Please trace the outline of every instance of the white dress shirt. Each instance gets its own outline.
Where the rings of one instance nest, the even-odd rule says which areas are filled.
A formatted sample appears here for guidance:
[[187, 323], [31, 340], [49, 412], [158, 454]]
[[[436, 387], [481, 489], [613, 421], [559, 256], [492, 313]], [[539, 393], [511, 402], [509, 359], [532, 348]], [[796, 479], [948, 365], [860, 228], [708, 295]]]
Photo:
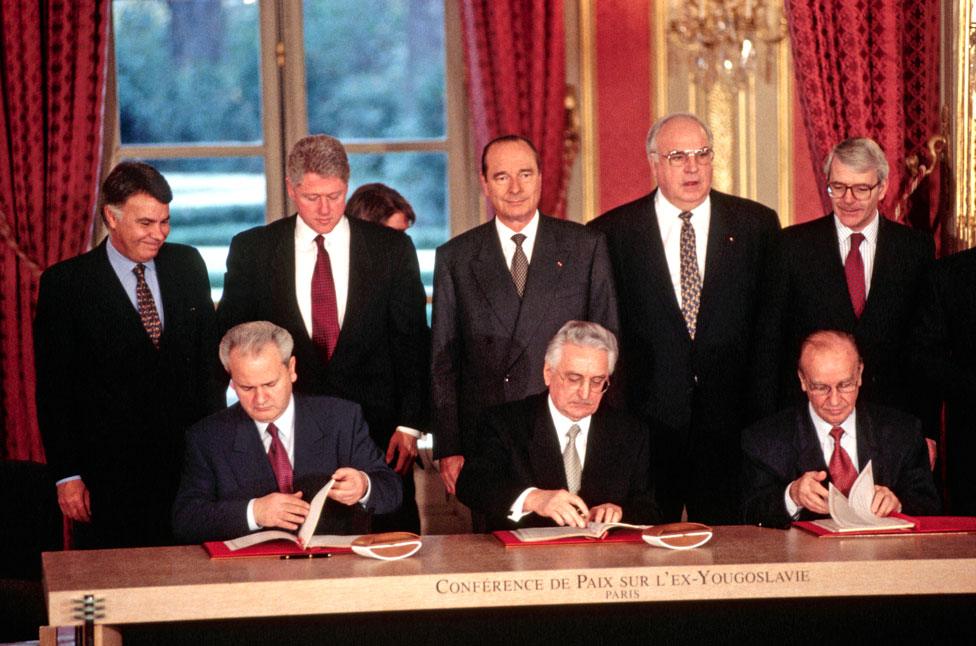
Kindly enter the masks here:
[[[295, 238], [295, 278], [296, 300], [309, 336], [313, 333], [312, 322], [311, 284], [318, 253], [317, 245], [314, 241], [318, 234], [305, 223], [300, 217], [296, 217]], [[338, 322], [341, 329], [347, 302], [350, 270], [350, 226], [346, 217], [342, 216], [332, 231], [323, 235], [325, 249], [328, 253], [335, 287]]]
[[[585, 467], [586, 451], [586, 444], [591, 421], [591, 415], [575, 421], [563, 415], [555, 406], [552, 400], [549, 396], [547, 399], [550, 417], [556, 430], [560, 448], [560, 457], [566, 449], [569, 441], [569, 430], [575, 424], [581, 428], [575, 439], [575, 446], [580, 459], [581, 468]], [[530, 487], [523, 491], [511, 506], [509, 518], [516, 523], [529, 513], [523, 510], [526, 497], [537, 487]]]
[[[809, 413], [813, 423], [823, 454], [825, 464], [829, 465], [834, 449], [834, 440], [830, 435], [830, 431], [835, 427], [818, 416], [812, 406], [808, 404]], [[852, 410], [848, 418], [838, 425], [845, 431], [840, 442], [842, 448], [847, 452], [856, 471], [860, 471], [857, 451], [856, 430], [856, 410]], [[795, 519], [802, 508], [794, 502], [789, 493], [789, 484], [785, 494], [785, 498], [787, 513]]]
[[[677, 301], [680, 307], [681, 301], [680, 266], [680, 235], [682, 222], [679, 216], [683, 211], [669, 202], [659, 190], [655, 193], [655, 209], [667, 263]], [[710, 195], [705, 200], [691, 211], [690, 223], [695, 233], [696, 247], [699, 275], [703, 283], [705, 278], [707, 244], [711, 217]]]
[[[870, 292], [874, 261], [877, 248], [877, 241], [880, 224], [879, 225], [880, 215], [876, 210], [873, 220], [861, 231], [865, 238], [861, 243], [859, 248], [864, 267], [865, 277], [865, 298]], [[845, 262], [851, 246], [850, 235], [855, 232], [841, 223], [835, 214], [834, 221], [837, 232], [841, 261]]]
[[494, 219], [497, 233], [499, 237], [507, 268], [511, 267], [513, 257], [516, 249], [516, 245], [511, 237], [519, 232], [527, 237], [523, 240], [522, 247], [528, 261], [531, 265], [532, 254], [538, 229], [540, 216], [538, 209], [527, 225], [520, 231], [515, 231], [506, 226], [497, 215]]

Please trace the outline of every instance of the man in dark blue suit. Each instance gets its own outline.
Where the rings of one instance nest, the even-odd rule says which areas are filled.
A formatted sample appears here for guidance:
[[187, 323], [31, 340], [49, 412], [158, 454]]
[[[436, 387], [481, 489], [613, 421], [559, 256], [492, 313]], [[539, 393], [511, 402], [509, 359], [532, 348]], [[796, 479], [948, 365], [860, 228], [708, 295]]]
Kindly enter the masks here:
[[100, 211], [108, 229], [108, 239], [89, 252], [50, 267], [42, 276], [34, 326], [38, 420], [48, 462], [57, 482], [58, 501], [65, 516], [75, 522], [73, 536], [76, 546], [87, 548], [129, 547], [172, 543], [169, 514], [178, 484], [185, 431], [193, 422], [226, 405], [214, 349], [218, 337], [206, 268], [200, 254], [191, 247], [165, 242], [170, 230], [169, 204], [173, 194], [165, 178], [154, 167], [138, 162], [123, 162], [116, 166], [102, 184]]
[[402, 490], [398, 476], [388, 467], [370, 435], [359, 405], [332, 397], [292, 395], [292, 385], [297, 378], [292, 336], [285, 330], [265, 320], [238, 325], [228, 331], [220, 343], [220, 357], [240, 402], [201, 421], [188, 431], [183, 475], [173, 510], [173, 527], [177, 539], [186, 543], [228, 539], [264, 528], [297, 529], [309, 513], [308, 499], [317, 492], [301, 490], [302, 483], [322, 485], [330, 478], [336, 481], [328, 497], [346, 506], [361, 505], [367, 512], [388, 513], [401, 505]]

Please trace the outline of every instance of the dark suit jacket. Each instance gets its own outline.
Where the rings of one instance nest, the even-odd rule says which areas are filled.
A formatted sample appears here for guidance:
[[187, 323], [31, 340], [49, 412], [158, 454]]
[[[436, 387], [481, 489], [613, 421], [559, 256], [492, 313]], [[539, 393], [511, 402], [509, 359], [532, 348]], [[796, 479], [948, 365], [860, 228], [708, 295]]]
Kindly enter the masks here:
[[[972, 249], [943, 258], [932, 273], [914, 332], [912, 348], [912, 367], [945, 403], [946, 451], [947, 482], [949, 489], [947, 504], [955, 514], [976, 515], [976, 384], [976, 251]], [[938, 437], [938, 426], [933, 426], [926, 435]]]
[[833, 214], [784, 229], [776, 267], [771, 273], [774, 280], [769, 301], [770, 314], [764, 317], [763, 339], [756, 357], [757, 392], [763, 395], [758, 412], [768, 415], [783, 406], [805, 401], [796, 375], [800, 344], [806, 336], [817, 329], [836, 329], [854, 334], [864, 363], [862, 399], [895, 407], [918, 416], [925, 414], [925, 402], [914, 398], [907, 368], [907, 350], [911, 328], [934, 253], [933, 242], [929, 236], [881, 217], [870, 288], [864, 311], [859, 319], [855, 317], [847, 286]]
[[621, 328], [621, 364], [616, 373], [625, 384], [627, 406], [650, 425], [655, 458], [654, 478], [659, 502], [665, 508], [662, 490], [674, 488], [679, 479], [687, 481], [686, 490], [715, 510], [699, 517], [708, 522], [725, 522], [734, 519], [737, 498], [739, 432], [747, 423], [748, 367], [751, 360], [758, 307], [762, 298], [760, 286], [779, 227], [776, 213], [761, 204], [712, 190], [711, 215], [696, 339], [690, 340], [671, 280], [654, 206], [654, 192], [614, 209], [591, 222], [589, 226], [605, 232], [616, 279]]
[[306, 328], [296, 301], [294, 236], [296, 215], [235, 235], [229, 250], [224, 291], [217, 314], [221, 334], [238, 323], [265, 319], [288, 330], [293, 337], [298, 376], [295, 392], [331, 395], [361, 404], [373, 438], [385, 450], [397, 424], [424, 429], [428, 398], [430, 336], [426, 320], [426, 297], [420, 278], [416, 253], [410, 238], [398, 231], [349, 217], [351, 233], [348, 297], [342, 328], [331, 360], [323, 364]]
[[432, 391], [436, 457], [465, 454], [479, 414], [486, 407], [522, 398], [545, 389], [543, 370], [545, 349], [559, 328], [569, 320], [595, 321], [616, 333], [617, 327], [616, 302], [604, 237], [577, 224], [541, 216], [523, 297], [519, 299], [492, 220], [449, 241], [436, 251], [433, 310], [433, 368]]
[[[249, 500], [277, 491], [277, 485], [271, 465], [255, 424], [237, 403], [201, 421], [188, 431], [183, 475], [172, 513], [174, 532], [179, 541], [190, 543], [234, 538], [249, 533], [245, 511]], [[382, 514], [400, 507], [402, 495], [400, 480], [386, 464], [380, 451], [370, 437], [359, 405], [336, 398], [295, 395], [294, 481], [308, 501], [318, 490], [300, 489], [303, 483], [314, 483], [318, 487], [325, 484], [337, 468], [352, 467], [367, 473], [372, 484], [367, 509]]]
[[223, 390], [215, 377], [217, 369], [215, 316], [205, 264], [196, 250], [182, 245], [164, 244], [155, 259], [161, 295], [164, 324], [158, 351], [152, 344], [135, 309], [109, 263], [105, 242], [89, 252], [52, 266], [42, 275], [34, 330], [37, 379], [37, 417], [54, 479], [80, 474], [91, 495], [95, 546], [164, 544], [170, 541], [169, 512], [179, 479], [185, 429], [193, 423], [225, 405]]
[[[457, 484], [458, 498], [474, 510], [486, 514], [488, 531], [520, 527], [554, 525], [550, 519], [530, 513], [517, 524], [507, 518], [511, 505], [528, 486], [551, 490], [566, 489], [567, 484], [559, 442], [548, 406], [548, 394], [544, 392], [519, 401], [501, 405], [486, 411], [480, 423], [475, 448], [468, 454]], [[610, 502], [622, 506], [624, 522], [655, 523], [659, 516], [649, 478], [649, 432], [636, 418], [602, 405], [592, 418], [586, 445], [586, 455], [579, 495], [590, 507]]]
[[[786, 409], [759, 422], [745, 431], [742, 436], [744, 496], [744, 522], [785, 528], [789, 523], [784, 497], [787, 486], [807, 471], [824, 471], [829, 472], [807, 405]], [[931, 515], [940, 513], [940, 506], [918, 420], [900, 411], [859, 401], [857, 405], [856, 437], [859, 469], [871, 461], [875, 483], [889, 487], [901, 501], [904, 513], [911, 515]], [[818, 517], [807, 510], [801, 510], [801, 519]]]

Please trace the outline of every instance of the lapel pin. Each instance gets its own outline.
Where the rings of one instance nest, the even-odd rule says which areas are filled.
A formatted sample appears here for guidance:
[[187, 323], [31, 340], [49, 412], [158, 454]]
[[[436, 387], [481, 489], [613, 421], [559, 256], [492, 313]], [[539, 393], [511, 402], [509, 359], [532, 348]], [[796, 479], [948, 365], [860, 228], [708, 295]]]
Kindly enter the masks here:
[[735, 241], [735, 240], [734, 236], [729, 235], [731, 236], [728, 237], [728, 241], [731, 243]]
[[563, 262], [560, 260], [558, 260], [556, 261], [557, 267], [562, 268], [563, 266]]

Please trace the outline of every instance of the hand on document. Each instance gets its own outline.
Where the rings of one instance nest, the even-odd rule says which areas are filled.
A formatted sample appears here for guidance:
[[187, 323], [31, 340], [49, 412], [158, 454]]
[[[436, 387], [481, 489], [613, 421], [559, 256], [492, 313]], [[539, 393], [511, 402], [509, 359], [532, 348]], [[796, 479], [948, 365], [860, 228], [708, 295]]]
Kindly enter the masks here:
[[829, 512], [827, 500], [828, 494], [827, 488], [823, 484], [828, 474], [824, 471], [808, 471], [789, 485], [789, 494], [792, 499], [799, 507], [805, 508], [815, 513], [827, 515]]
[[524, 502], [523, 506], [524, 512], [532, 512], [553, 519], [558, 525], [582, 528], [586, 526], [590, 511], [585, 503], [580, 497], [565, 490], [547, 490], [535, 489], [529, 493]]
[[302, 499], [302, 492], [297, 492], [292, 494], [275, 492], [254, 500], [253, 510], [255, 522], [261, 527], [278, 527], [290, 530], [295, 530], [302, 524], [309, 512], [310, 504]]

